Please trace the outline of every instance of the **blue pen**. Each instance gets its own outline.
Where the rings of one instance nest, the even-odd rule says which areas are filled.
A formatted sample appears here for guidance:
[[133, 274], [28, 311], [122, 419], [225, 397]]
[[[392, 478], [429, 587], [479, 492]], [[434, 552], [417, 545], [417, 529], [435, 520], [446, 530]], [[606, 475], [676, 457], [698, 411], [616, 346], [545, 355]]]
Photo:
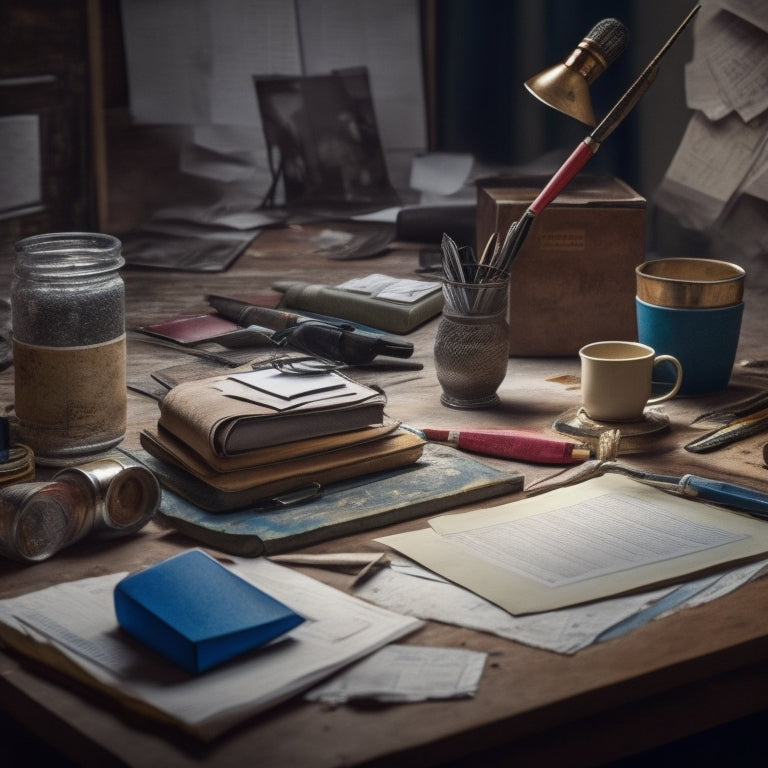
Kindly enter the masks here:
[[742, 485], [701, 477], [690, 473], [679, 476], [662, 475], [633, 468], [612, 460], [593, 459], [584, 462], [576, 467], [575, 471], [540, 480], [527, 488], [525, 492], [528, 496], [539, 494], [553, 489], [572, 485], [593, 477], [609, 472], [623, 475], [644, 483], [683, 497], [699, 500], [727, 507], [768, 521], [768, 494]]
[[617, 463], [604, 462], [598, 471], [614, 472], [635, 478], [640, 481], [684, 497], [701, 500], [728, 507], [764, 519], [768, 519], [768, 494], [760, 491], [736, 484], [702, 477], [692, 474], [686, 474], [680, 477], [656, 474], [633, 469]]

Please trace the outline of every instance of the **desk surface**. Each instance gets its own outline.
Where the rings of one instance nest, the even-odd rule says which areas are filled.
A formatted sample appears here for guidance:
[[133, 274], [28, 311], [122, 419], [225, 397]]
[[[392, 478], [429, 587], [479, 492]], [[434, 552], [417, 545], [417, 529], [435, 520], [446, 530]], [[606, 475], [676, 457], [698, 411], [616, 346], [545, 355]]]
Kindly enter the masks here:
[[[375, 764], [430, 765], [482, 752], [487, 764], [595, 764], [659, 744], [768, 707], [768, 579], [752, 582], [725, 598], [677, 614], [570, 657], [539, 650], [471, 630], [430, 622], [406, 641], [418, 644], [459, 645], [491, 654], [476, 697], [470, 700], [423, 703], [376, 708], [328, 707], [295, 699], [262, 715], [208, 748], [179, 743], [143, 723], [133, 722], [100, 701], [28, 669], [17, 659], [0, 653], [0, 707], [69, 756], [86, 765], [242, 766], [257, 754], [269, 765], [320, 766]], [[262, 294], [276, 279], [314, 279], [331, 284], [369, 272], [414, 277], [415, 254], [405, 250], [367, 261], [336, 262], [308, 252], [305, 238], [283, 232], [265, 232], [227, 273], [210, 275], [125, 269], [128, 327], [208, 310], [205, 293]], [[557, 415], [579, 404], [578, 359], [511, 359], [498, 408], [479, 412], [452, 411], [441, 406], [431, 359], [435, 320], [409, 335], [425, 370], [376, 374], [386, 391], [390, 416], [415, 425], [548, 429]], [[674, 400], [663, 405], [673, 429], [647, 452], [627, 457], [635, 465], [667, 472], [697, 472], [767, 487], [761, 448], [768, 437], [760, 435], [709, 455], [686, 453], [681, 446], [699, 432], [688, 426], [694, 416], [746, 396], [768, 383], [768, 376], [737, 366], [729, 390], [712, 397]], [[0, 561], [0, 597], [11, 596], [65, 580], [144, 567], [195, 543], [152, 524], [136, 538], [108, 543], [83, 542], [32, 568]], [[764, 295], [748, 289], [739, 360], [765, 355], [764, 332], [768, 311]], [[177, 353], [130, 340], [128, 359], [129, 377], [187, 360]], [[376, 550], [373, 536], [421, 527], [423, 521], [414, 521], [308, 548], [317, 552]], [[134, 392], [129, 393], [129, 430], [124, 445], [137, 446], [140, 427], [156, 422], [157, 404]], [[526, 485], [552, 473], [552, 468], [513, 463], [525, 476]], [[13, 401], [13, 370], [0, 373], [0, 396], [5, 405]], [[307, 568], [311, 574], [344, 590], [350, 577]]]

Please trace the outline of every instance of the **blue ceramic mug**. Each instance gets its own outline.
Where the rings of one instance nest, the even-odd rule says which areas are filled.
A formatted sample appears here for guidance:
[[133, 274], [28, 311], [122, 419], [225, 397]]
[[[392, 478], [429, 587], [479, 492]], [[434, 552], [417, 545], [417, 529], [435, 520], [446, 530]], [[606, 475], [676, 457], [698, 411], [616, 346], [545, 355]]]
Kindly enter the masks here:
[[[676, 357], [682, 365], [683, 375], [679, 395], [696, 396], [720, 391], [728, 385], [735, 360], [739, 339], [744, 306], [743, 302], [721, 307], [687, 308], [669, 307], [650, 304], [636, 297], [636, 310], [639, 341], [653, 348], [659, 354], [667, 354]], [[667, 385], [675, 380], [675, 370], [663, 363], [654, 370], [654, 382]]]

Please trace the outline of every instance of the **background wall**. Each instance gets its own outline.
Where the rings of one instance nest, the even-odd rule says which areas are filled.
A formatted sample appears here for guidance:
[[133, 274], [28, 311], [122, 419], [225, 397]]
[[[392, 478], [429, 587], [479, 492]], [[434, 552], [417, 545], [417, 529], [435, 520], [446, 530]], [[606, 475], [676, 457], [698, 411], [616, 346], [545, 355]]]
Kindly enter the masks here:
[[[546, 157], [554, 169], [588, 132], [587, 127], [548, 108], [530, 96], [522, 85], [526, 78], [566, 57], [597, 21], [614, 15], [628, 25], [632, 37], [627, 52], [591, 87], [597, 116], [605, 114], [694, 4], [690, 0], [420, 0], [428, 43], [425, 69], [434, 87], [431, 97], [430, 149], [470, 152], [488, 166], [521, 166]], [[117, 178], [128, 191], [114, 198], [114, 210], [132, 212], [137, 221], [155, 208], [164, 186], [157, 181], [160, 170], [166, 169], [177, 193], [197, 188], [188, 179], [181, 185], [173, 172], [178, 152], [176, 133], [151, 125], [138, 132], [125, 117], [129, 99], [124, 59], [119, 0], [9, 0], [0, 14], [6, 51], [0, 77], [49, 76], [63, 62], [79, 79], [61, 76], [68, 100], [77, 95], [77, 103], [63, 105], [78, 141], [63, 144], [80, 152], [66, 168], [55, 165], [65, 157], [53, 142], [45, 157], [44, 178], [51, 191], [44, 201], [46, 214], [62, 214], [54, 226], [29, 215], [0, 221], [0, 234], [10, 240], [30, 229], [95, 228], [96, 172], [95, 136], [89, 129], [86, 37], [97, 40], [104, 60], [98, 70], [102, 88], [89, 94], [99, 116], [107, 115], [110, 184]], [[692, 36], [688, 29], [663, 59], [660, 76], [638, 106], [591, 160], [587, 171], [618, 175], [649, 200], [649, 246], [675, 252], [700, 245], [696, 237], [679, 231], [652, 207], [653, 193], [678, 146], [691, 113], [685, 108], [684, 67], [691, 55]], [[136, 177], [148, 167], [154, 172], [151, 185]], [[46, 48], [55, 48], [58, 57], [51, 63], [44, 55]], [[62, 11], [77, 22], [63, 24], [58, 21]], [[13, 92], [25, 97], [30, 89], [14, 87]], [[51, 113], [51, 99], [45, 99], [42, 109]]]

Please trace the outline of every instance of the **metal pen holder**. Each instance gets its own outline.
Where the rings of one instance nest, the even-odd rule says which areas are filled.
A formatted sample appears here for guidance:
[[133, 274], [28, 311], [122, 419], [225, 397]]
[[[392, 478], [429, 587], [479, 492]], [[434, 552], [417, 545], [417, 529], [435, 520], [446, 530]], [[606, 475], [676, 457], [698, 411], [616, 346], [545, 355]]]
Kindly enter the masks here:
[[473, 271], [478, 273], [478, 282], [442, 281], [444, 305], [436, 333], [434, 348], [435, 371], [442, 390], [441, 403], [448, 407], [460, 409], [482, 409], [498, 405], [500, 400], [496, 391], [506, 376], [509, 356], [509, 326], [507, 317], [509, 282], [505, 274], [487, 267], [473, 266]]

